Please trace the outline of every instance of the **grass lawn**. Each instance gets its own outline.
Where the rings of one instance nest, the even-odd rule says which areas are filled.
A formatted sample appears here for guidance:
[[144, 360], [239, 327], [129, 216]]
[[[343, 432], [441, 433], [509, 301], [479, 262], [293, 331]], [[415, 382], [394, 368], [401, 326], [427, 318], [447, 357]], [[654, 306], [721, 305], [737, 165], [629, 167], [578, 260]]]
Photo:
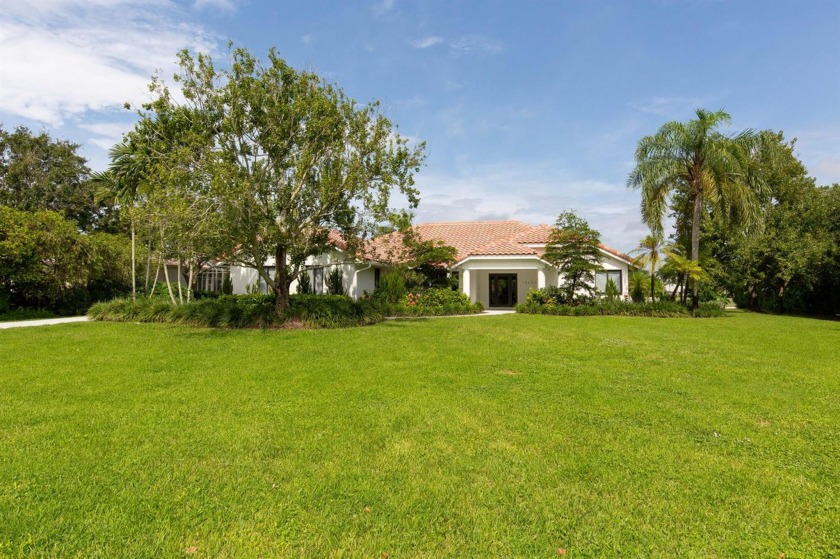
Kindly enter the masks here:
[[0, 556], [111, 557], [557, 557], [561, 547], [568, 557], [838, 557], [840, 547], [840, 322], [734, 313], [722, 319], [575, 318], [516, 315], [387, 322], [373, 327], [326, 331], [216, 331], [147, 324], [91, 323], [0, 331]]

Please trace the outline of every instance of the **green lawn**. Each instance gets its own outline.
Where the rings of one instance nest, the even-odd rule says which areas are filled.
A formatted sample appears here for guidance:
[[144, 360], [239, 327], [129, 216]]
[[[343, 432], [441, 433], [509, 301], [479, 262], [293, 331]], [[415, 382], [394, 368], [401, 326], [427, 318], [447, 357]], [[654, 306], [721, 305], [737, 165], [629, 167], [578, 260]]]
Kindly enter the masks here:
[[560, 547], [571, 557], [840, 557], [840, 322], [734, 313], [718, 320], [520, 316], [391, 321], [372, 327], [326, 331], [216, 331], [147, 324], [92, 323], [0, 331], [0, 556], [111, 557], [557, 557]]

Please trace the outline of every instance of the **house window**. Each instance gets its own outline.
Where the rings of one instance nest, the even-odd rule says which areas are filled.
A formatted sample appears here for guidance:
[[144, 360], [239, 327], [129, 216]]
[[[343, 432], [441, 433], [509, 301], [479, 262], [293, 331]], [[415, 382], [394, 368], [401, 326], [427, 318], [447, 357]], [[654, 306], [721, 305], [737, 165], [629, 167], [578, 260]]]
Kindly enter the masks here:
[[224, 281], [229, 274], [229, 268], [225, 266], [214, 266], [203, 269], [199, 273], [196, 280], [196, 291], [221, 292]]
[[313, 280], [312, 285], [313, 289], [313, 293], [318, 294], [323, 294], [324, 290], [324, 267], [316, 267], [312, 269], [313, 275]]
[[595, 279], [596, 289], [601, 293], [605, 292], [606, 284], [611, 278], [620, 292], [623, 292], [622, 279], [622, 274], [621, 270], [604, 270], [595, 272]]
[[377, 289], [379, 288], [381, 276], [381, 269], [379, 268], [374, 268], [374, 288]]

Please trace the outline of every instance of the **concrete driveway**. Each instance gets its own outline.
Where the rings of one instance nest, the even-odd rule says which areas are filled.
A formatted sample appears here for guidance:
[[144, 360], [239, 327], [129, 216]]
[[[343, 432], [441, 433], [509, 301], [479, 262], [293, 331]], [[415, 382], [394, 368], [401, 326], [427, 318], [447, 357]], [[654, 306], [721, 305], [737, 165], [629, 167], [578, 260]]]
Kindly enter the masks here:
[[4, 329], [22, 327], [42, 326], [53, 325], [77, 322], [84, 322], [90, 320], [85, 316], [79, 316], [75, 317], [71, 317], [48, 319], [41, 319], [20, 321], [8, 322], [0, 322], [0, 329]]

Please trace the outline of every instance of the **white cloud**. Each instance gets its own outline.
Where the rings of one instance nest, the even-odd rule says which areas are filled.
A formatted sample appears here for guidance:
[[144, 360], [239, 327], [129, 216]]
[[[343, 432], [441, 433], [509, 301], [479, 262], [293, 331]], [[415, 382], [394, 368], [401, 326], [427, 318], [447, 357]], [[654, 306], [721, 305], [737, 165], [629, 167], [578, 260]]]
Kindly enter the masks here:
[[210, 10], [218, 10], [230, 12], [235, 11], [236, 7], [233, 0], [195, 0], [193, 5], [194, 9], [201, 10], [207, 9]]
[[301, 37], [301, 41], [306, 45], [310, 45], [314, 43], [316, 39], [316, 37], [312, 34], [306, 34]]
[[194, 51], [214, 52], [219, 39], [200, 26], [178, 21], [179, 7], [166, 0], [153, 0], [139, 3], [126, 0], [44, 0], [30, 3], [24, 2], [10, 3], [0, 17], [0, 50], [3, 54], [3, 63], [0, 67], [0, 111], [16, 116], [59, 126], [69, 118], [78, 118], [90, 111], [104, 111], [119, 108], [126, 102], [139, 103], [149, 98], [147, 86], [153, 73], [159, 69], [170, 75], [175, 67], [175, 53], [184, 47]]
[[480, 35], [465, 35], [450, 43], [450, 47], [453, 52], [458, 55], [494, 55], [502, 53], [505, 49], [505, 45], [499, 41]]
[[382, 0], [374, 4], [373, 8], [373, 12], [377, 15], [384, 15], [393, 10], [395, 6], [395, 0]]
[[442, 43], [444, 42], [444, 38], [439, 36], [430, 36], [410, 42], [413, 47], [421, 49], [425, 49]]

